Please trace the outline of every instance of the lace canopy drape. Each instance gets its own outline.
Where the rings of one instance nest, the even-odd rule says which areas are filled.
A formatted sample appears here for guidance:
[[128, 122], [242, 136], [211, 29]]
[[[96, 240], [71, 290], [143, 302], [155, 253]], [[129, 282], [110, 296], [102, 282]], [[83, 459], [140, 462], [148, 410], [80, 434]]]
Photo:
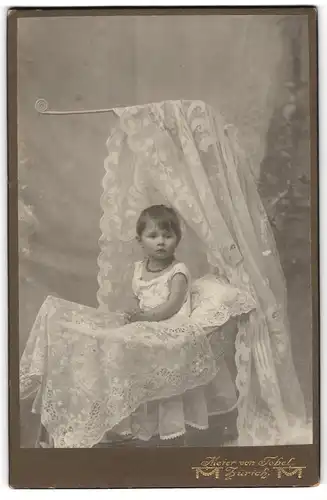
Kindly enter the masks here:
[[106, 171], [103, 184], [101, 231], [98, 280], [99, 284], [98, 301], [102, 310], [128, 300], [133, 263], [138, 256], [138, 249], [134, 240], [136, 219], [142, 209], [154, 203], [165, 203], [175, 208], [184, 223], [184, 234], [178, 256], [190, 267], [194, 278], [210, 270], [226, 278], [231, 283], [250, 292], [257, 302], [257, 308], [244, 328], [240, 328], [236, 340], [236, 364], [238, 373], [236, 383], [240, 396], [238, 412], [238, 427], [241, 445], [286, 443], [292, 430], [305, 421], [305, 404], [292, 361], [288, 326], [285, 282], [271, 229], [256, 187], [250, 160], [239, 147], [234, 129], [226, 126], [207, 104], [201, 101], [171, 101], [154, 104], [115, 109], [119, 119], [107, 142], [108, 156], [105, 161]]

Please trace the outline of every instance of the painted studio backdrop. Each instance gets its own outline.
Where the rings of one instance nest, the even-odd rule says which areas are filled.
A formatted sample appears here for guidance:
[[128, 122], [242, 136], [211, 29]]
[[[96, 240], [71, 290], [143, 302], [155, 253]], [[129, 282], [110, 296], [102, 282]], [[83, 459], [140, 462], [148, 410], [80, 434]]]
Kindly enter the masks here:
[[[173, 99], [200, 99], [208, 103], [239, 129], [240, 142], [253, 163], [260, 192], [273, 228], [287, 282], [294, 362], [310, 416], [312, 395], [311, 382], [311, 312], [309, 218], [309, 185], [310, 181], [307, 28], [307, 18], [299, 16], [140, 16], [19, 19], [18, 39], [19, 77], [18, 112], [19, 142], [20, 287], [20, 353], [24, 350], [28, 334], [41, 304], [47, 295], [53, 295], [86, 305], [97, 306], [98, 268], [101, 182], [104, 174], [105, 143], [113, 122], [110, 114], [63, 116], [41, 116], [34, 110], [36, 99], [44, 97], [54, 109], [85, 109], [118, 107]], [[30, 414], [30, 403], [23, 402], [22, 446], [32, 446], [37, 417]]]

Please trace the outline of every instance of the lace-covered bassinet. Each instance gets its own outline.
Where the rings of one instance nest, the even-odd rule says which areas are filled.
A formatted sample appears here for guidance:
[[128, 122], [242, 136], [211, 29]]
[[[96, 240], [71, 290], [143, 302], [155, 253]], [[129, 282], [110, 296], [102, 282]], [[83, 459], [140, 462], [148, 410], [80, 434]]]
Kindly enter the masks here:
[[[58, 447], [92, 447], [101, 437], [144, 402], [166, 397], [209, 383], [218, 372], [212, 349], [204, 326], [218, 328], [232, 316], [251, 311], [245, 320], [240, 318], [235, 343], [235, 352], [239, 445], [285, 444], [289, 442], [307, 442], [308, 434], [302, 432], [306, 422], [304, 401], [293, 365], [286, 312], [286, 292], [283, 274], [269, 223], [257, 191], [249, 160], [239, 148], [234, 130], [223, 123], [210, 107], [201, 101], [168, 101], [160, 103], [116, 109], [117, 125], [107, 141], [108, 155], [106, 159], [101, 202], [102, 211], [98, 282], [98, 310], [50, 297], [44, 302], [33, 327], [21, 361], [21, 398], [36, 393], [33, 406]], [[225, 301], [217, 310], [207, 309], [207, 326], [193, 321], [176, 326], [173, 330], [161, 327], [139, 332], [143, 340], [143, 359], [135, 355], [135, 327], [124, 327], [124, 352], [121, 346], [121, 317], [109, 311], [119, 311], [123, 302], [127, 308], [131, 297], [131, 281], [134, 262], [141, 257], [135, 239], [135, 222], [141, 210], [150, 205], [163, 203], [174, 207], [183, 222], [183, 237], [177, 255], [188, 267], [195, 279], [210, 273], [227, 283], [234, 285], [255, 302], [255, 308], [234, 304], [234, 310]], [[107, 328], [117, 327], [117, 333], [108, 340], [93, 337], [88, 333]], [[121, 374], [122, 361], [131, 367], [131, 380], [126, 380]], [[169, 355], [162, 356], [162, 349], [169, 344]], [[153, 348], [153, 332], [157, 334], [158, 344]], [[181, 346], [186, 354], [181, 362]], [[160, 356], [164, 360], [160, 366], [156, 363]], [[150, 360], [145, 369], [144, 359]]]

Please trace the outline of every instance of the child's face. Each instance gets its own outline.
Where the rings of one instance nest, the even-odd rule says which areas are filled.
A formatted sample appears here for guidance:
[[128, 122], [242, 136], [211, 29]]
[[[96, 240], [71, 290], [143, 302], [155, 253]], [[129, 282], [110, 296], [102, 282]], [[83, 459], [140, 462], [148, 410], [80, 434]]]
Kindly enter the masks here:
[[149, 219], [146, 224], [146, 226], [139, 240], [142, 246], [144, 251], [147, 256], [153, 259], [160, 260], [164, 260], [169, 258], [173, 256], [177, 245], [177, 239], [176, 235], [173, 230], [168, 231], [168, 230], [159, 228], [157, 224], [153, 220]]

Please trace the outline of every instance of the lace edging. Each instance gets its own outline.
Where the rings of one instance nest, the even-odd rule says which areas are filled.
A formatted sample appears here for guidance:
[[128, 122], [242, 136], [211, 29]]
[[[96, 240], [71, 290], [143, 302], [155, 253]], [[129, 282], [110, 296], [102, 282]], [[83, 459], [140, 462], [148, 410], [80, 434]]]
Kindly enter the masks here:
[[176, 433], [170, 434], [166, 436], [160, 436], [160, 439], [164, 441], [174, 439], [182, 436], [185, 435], [186, 431], [184, 430], [180, 430], [182, 431], [177, 431]]
[[198, 424], [196, 424], [193, 422], [185, 420], [185, 424], [189, 426], [198, 430], [206, 430], [210, 427], [208, 426], [210, 425], [202, 426]]
[[[219, 308], [221, 309], [213, 309], [209, 311], [204, 310], [205, 316], [202, 312], [203, 320], [203, 324], [210, 326], [215, 326], [219, 327], [223, 325], [232, 318], [236, 318], [243, 315], [243, 314], [247, 314], [254, 310], [255, 306], [253, 301], [250, 300], [244, 303], [236, 302], [229, 307], [224, 305]], [[194, 315], [195, 310], [191, 313], [191, 318], [201, 325], [201, 318], [197, 320], [197, 314]], [[200, 307], [196, 309], [201, 309]]]

